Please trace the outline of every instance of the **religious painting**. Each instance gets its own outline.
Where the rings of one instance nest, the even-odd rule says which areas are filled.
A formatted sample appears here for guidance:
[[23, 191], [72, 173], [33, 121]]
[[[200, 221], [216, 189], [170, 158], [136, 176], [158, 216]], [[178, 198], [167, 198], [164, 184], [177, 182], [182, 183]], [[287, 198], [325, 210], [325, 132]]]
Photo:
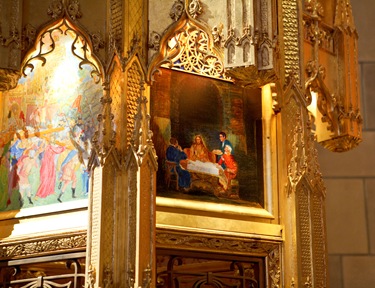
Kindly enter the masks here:
[[102, 86], [92, 76], [93, 69], [92, 65], [81, 65], [85, 55], [74, 54], [73, 50], [84, 52], [85, 41], [64, 22], [57, 27], [52, 28], [41, 36], [40, 45], [29, 59], [35, 59], [26, 63], [24, 73], [15, 89], [3, 93], [1, 98], [0, 115], [1, 130], [0, 135], [0, 212], [47, 205], [52, 204], [60, 205], [65, 202], [86, 199], [88, 194], [89, 173], [87, 169], [88, 153], [91, 145], [90, 140], [94, 133], [96, 125], [96, 118], [100, 109], [100, 99], [102, 95]]
[[210, 203], [217, 203], [239, 205], [246, 207], [264, 208], [264, 201], [262, 115], [261, 89], [247, 89], [235, 85], [230, 81], [200, 76], [176, 70], [162, 68], [160, 75], [156, 77], [151, 89], [150, 107], [152, 131], [154, 132], [153, 140], [158, 157], [157, 197], [180, 199]]

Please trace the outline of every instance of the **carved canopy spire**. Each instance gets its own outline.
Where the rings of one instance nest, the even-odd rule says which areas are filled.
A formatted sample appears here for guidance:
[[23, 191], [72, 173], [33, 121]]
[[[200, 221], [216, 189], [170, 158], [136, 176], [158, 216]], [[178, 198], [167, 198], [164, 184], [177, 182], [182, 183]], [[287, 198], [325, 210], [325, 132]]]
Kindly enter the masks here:
[[352, 12], [352, 8], [351, 4], [349, 0], [338, 0], [336, 6], [336, 11], [334, 25], [335, 27], [344, 29], [348, 29], [351, 31], [356, 31]]

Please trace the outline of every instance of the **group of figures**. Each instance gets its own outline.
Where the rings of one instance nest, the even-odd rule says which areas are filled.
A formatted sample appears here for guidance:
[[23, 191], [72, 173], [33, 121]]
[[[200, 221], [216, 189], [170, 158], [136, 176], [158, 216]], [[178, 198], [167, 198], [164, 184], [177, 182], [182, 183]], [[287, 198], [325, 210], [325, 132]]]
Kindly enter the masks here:
[[233, 147], [230, 141], [228, 140], [225, 132], [219, 132], [219, 138], [221, 143], [219, 149], [209, 151], [201, 135], [196, 135], [190, 148], [181, 149], [177, 139], [173, 137], [170, 140], [170, 144], [166, 151], [166, 161], [176, 162], [176, 170], [178, 174], [178, 186], [183, 189], [184, 192], [188, 192], [193, 188], [194, 180], [191, 174], [208, 174], [213, 176], [218, 185], [214, 193], [216, 196], [230, 196], [234, 198], [238, 197], [238, 193], [234, 195], [227, 192], [231, 190], [233, 184], [233, 180], [237, 177], [238, 169], [238, 165], [233, 154]]
[[[21, 130], [14, 134], [14, 139], [2, 145], [1, 162], [2, 171], [0, 172], [0, 176], [4, 187], [1, 187], [2, 197], [2, 201], [1, 205], [3, 210], [10, 206], [12, 208], [19, 207], [23, 207], [26, 200], [28, 206], [33, 206], [35, 201], [42, 202], [49, 204], [55, 202], [63, 202], [63, 196], [68, 190], [71, 190], [71, 199], [77, 197], [76, 191], [77, 187], [84, 194], [88, 194], [88, 187], [89, 175], [86, 166], [88, 156], [85, 147], [88, 148], [88, 141], [84, 141], [82, 128], [78, 125], [74, 125], [71, 129], [68, 127], [53, 128], [54, 132], [45, 130], [36, 132], [31, 128], [27, 130]], [[55, 195], [54, 199], [49, 199], [51, 195]], [[3, 207], [5, 202], [7, 207]]]

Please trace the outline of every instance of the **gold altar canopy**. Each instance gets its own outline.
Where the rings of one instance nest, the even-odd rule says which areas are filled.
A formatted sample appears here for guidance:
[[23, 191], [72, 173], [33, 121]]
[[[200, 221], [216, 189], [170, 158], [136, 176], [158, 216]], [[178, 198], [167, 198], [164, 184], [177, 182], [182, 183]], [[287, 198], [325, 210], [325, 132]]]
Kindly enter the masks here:
[[122, 0], [100, 1], [76, 0], [0, 0], [0, 20], [0, 40], [0, 286], [11, 287], [244, 287], [328, 287], [324, 201], [325, 189], [317, 160], [316, 141], [335, 153], [350, 150], [361, 142], [361, 123], [357, 68], [357, 37], [349, 0], [287, 0], [165, 0]]

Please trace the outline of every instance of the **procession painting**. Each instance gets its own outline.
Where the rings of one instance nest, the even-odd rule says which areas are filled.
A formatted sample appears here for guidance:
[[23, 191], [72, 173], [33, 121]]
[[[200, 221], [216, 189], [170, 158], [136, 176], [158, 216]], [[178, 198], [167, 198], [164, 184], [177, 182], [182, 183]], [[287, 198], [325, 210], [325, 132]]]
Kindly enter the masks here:
[[230, 81], [200, 76], [176, 70], [162, 68], [160, 75], [156, 77], [151, 90], [150, 108], [151, 112], [151, 128], [153, 132], [153, 141], [158, 157], [157, 196], [172, 199], [190, 200], [204, 202], [239, 205], [260, 208], [264, 206], [262, 107], [260, 89], [249, 89], [236, 86]]
[[1, 104], [0, 113], [1, 126], [0, 139], [0, 212], [54, 204], [60, 205], [65, 202], [86, 199], [89, 191], [88, 155], [91, 145], [90, 141], [96, 129], [96, 117], [100, 110], [100, 99], [103, 93], [101, 84], [94, 80], [92, 76], [92, 67], [88, 65], [80, 65], [81, 59], [72, 53], [73, 42], [79, 40], [73, 31], [62, 26], [43, 37], [44, 44], [53, 44], [54, 50], [43, 54], [44, 62], [36, 58], [32, 63], [33, 69], [29, 69], [20, 79], [16, 88], [3, 93], [0, 99]]

